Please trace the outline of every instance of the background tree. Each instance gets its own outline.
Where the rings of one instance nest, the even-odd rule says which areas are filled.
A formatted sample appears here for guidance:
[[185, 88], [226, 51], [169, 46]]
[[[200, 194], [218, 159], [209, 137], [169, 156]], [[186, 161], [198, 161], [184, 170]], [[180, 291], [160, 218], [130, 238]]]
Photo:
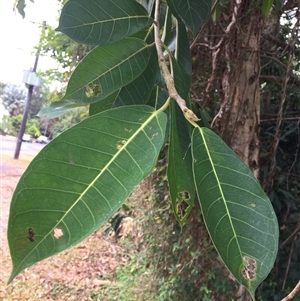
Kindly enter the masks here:
[[26, 89], [22, 87], [12, 84], [7, 83], [7, 84], [2, 83], [3, 87], [3, 89], [1, 89], [1, 94], [2, 102], [6, 110], [9, 112], [10, 116], [15, 116], [21, 114], [23, 110], [25, 101], [26, 101]]
[[[3, 88], [0, 93], [0, 97], [1, 97], [4, 108], [9, 112], [9, 117], [6, 123], [12, 125], [7, 127], [8, 133], [12, 135], [17, 135], [19, 130], [22, 118], [23, 111], [27, 96], [27, 92], [25, 87], [24, 87], [9, 83], [3, 83]], [[29, 112], [29, 118], [26, 127], [26, 131], [30, 134], [35, 137], [40, 135], [39, 125], [39, 121], [37, 115], [46, 101], [49, 90], [48, 85], [44, 85], [38, 89], [34, 89], [33, 95]]]

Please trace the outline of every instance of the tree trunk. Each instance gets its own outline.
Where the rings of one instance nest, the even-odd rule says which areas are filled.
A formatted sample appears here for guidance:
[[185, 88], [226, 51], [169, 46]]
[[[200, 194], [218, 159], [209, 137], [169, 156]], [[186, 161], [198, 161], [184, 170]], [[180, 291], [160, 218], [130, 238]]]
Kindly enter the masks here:
[[213, 124], [213, 128], [222, 138], [238, 155], [251, 169], [257, 178], [259, 169], [258, 163], [259, 153], [259, 127], [260, 105], [259, 83], [260, 65], [260, 58], [259, 54], [262, 23], [256, 18], [249, 20], [247, 25], [241, 26], [242, 21], [238, 24], [242, 27], [237, 27], [235, 34], [228, 39], [224, 47], [225, 51], [224, 55], [226, 59], [226, 68], [223, 74], [221, 81], [222, 88], [221, 92], [222, 98], [219, 112], [216, 117]]

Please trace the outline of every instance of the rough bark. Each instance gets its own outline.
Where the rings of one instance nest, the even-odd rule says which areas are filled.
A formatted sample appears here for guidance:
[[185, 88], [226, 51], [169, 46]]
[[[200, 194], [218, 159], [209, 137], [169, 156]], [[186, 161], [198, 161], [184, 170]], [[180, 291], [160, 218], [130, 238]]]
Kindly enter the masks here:
[[236, 28], [235, 34], [228, 39], [224, 47], [226, 62], [226, 67], [221, 80], [222, 88], [221, 92], [222, 98], [219, 112], [214, 120], [213, 127], [225, 141], [242, 159], [252, 170], [257, 177], [258, 175], [259, 137], [260, 96], [259, 91], [260, 58], [259, 54], [261, 33], [261, 23], [259, 18], [249, 19], [246, 25]]

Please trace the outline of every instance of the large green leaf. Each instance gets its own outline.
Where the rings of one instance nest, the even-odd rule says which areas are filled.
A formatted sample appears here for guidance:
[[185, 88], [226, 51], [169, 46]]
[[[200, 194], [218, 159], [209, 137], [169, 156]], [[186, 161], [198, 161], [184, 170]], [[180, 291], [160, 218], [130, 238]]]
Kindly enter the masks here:
[[59, 23], [57, 30], [62, 32], [79, 43], [97, 45], [104, 45], [124, 38], [130, 36], [149, 25], [153, 22], [149, 16], [145, 8], [134, 0], [128, 0], [124, 1], [112, 0], [95, 1], [91, 0], [69, 0], [65, 5], [62, 10]]
[[170, 106], [170, 137], [168, 155], [168, 168], [167, 173], [170, 191], [172, 206], [175, 216], [182, 227], [184, 225], [194, 205], [195, 189], [193, 178], [192, 165], [190, 129], [190, 125], [186, 120], [179, 106], [173, 100]]
[[104, 99], [101, 100], [95, 103], [90, 104], [89, 109], [89, 115], [91, 116], [99, 113], [109, 109], [113, 108], [114, 103], [117, 97], [120, 92], [120, 90], [117, 90]]
[[[195, 189], [193, 181], [191, 147], [191, 125], [187, 121], [178, 105], [173, 101], [170, 106], [170, 138], [168, 158], [168, 170], [167, 172], [172, 205], [173, 210], [176, 218], [183, 227], [193, 207], [195, 194]], [[186, 69], [179, 62], [172, 57], [172, 73], [174, 77], [175, 86], [181, 97], [185, 99], [188, 107], [190, 107], [189, 91], [190, 83], [190, 75]], [[180, 34], [177, 30], [176, 51], [175, 55], [181, 58], [185, 58], [185, 52], [183, 48], [185, 44], [185, 40], [177, 36]], [[180, 40], [184, 45], [179, 46]]]
[[79, 242], [99, 228], [122, 204], [141, 180], [149, 174], [154, 166], [165, 137], [166, 114], [147, 106], [127, 106], [106, 111], [95, 115], [83, 121], [60, 135], [45, 147], [33, 160], [21, 178], [14, 193], [11, 204], [8, 227], [8, 239], [13, 265], [10, 281], [22, 270], [41, 260], [65, 249]]
[[129, 84], [123, 87], [117, 97], [114, 104], [116, 107], [119, 106], [137, 104], [146, 104], [149, 98], [151, 92], [155, 84], [156, 78], [158, 73], [160, 72], [158, 64], [157, 52], [154, 47], [149, 50], [151, 51], [149, 61], [147, 66], [143, 73], [133, 81]]
[[156, 79], [156, 75], [159, 70], [157, 60], [157, 55], [154, 47], [151, 51], [151, 56], [148, 65], [142, 74], [133, 81], [119, 90], [114, 92], [104, 99], [90, 105], [90, 115], [101, 112], [105, 110], [113, 107], [117, 107], [127, 105], [148, 104], [148, 100], [155, 83]]
[[208, 19], [210, 15], [211, 11], [212, 4], [213, 0], [166, 0], [175, 17], [178, 19], [180, 18], [192, 31], [195, 34], [200, 28]]
[[145, 7], [145, 10], [146, 8], [150, 16], [155, 2], [155, 0], [135, 0]]
[[134, 38], [125, 38], [124, 40], [116, 42], [112, 44], [97, 47], [90, 52], [78, 65], [72, 74], [67, 87], [66, 93], [62, 100], [70, 100], [82, 103], [93, 103], [105, 98], [113, 92], [130, 83], [142, 73], [147, 66], [150, 56], [150, 51], [149, 46], [142, 40]]
[[278, 246], [278, 225], [276, 216], [270, 201], [251, 171], [231, 149], [215, 133], [208, 129], [199, 127], [194, 129], [192, 139], [193, 170], [195, 183], [204, 219], [211, 238], [218, 252], [226, 265], [236, 279], [246, 287], [254, 298], [256, 288], [268, 274], [273, 266], [276, 257]]

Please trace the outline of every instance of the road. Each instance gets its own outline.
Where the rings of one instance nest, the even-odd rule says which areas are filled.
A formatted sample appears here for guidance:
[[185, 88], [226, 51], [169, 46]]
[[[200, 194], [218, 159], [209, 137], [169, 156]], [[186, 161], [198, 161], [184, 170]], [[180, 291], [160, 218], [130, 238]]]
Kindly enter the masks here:
[[[0, 149], [1, 153], [14, 153], [16, 148], [17, 138], [9, 136], [0, 136]], [[46, 144], [34, 143], [22, 142], [20, 154], [25, 153], [31, 155], [36, 155], [45, 145]]]

